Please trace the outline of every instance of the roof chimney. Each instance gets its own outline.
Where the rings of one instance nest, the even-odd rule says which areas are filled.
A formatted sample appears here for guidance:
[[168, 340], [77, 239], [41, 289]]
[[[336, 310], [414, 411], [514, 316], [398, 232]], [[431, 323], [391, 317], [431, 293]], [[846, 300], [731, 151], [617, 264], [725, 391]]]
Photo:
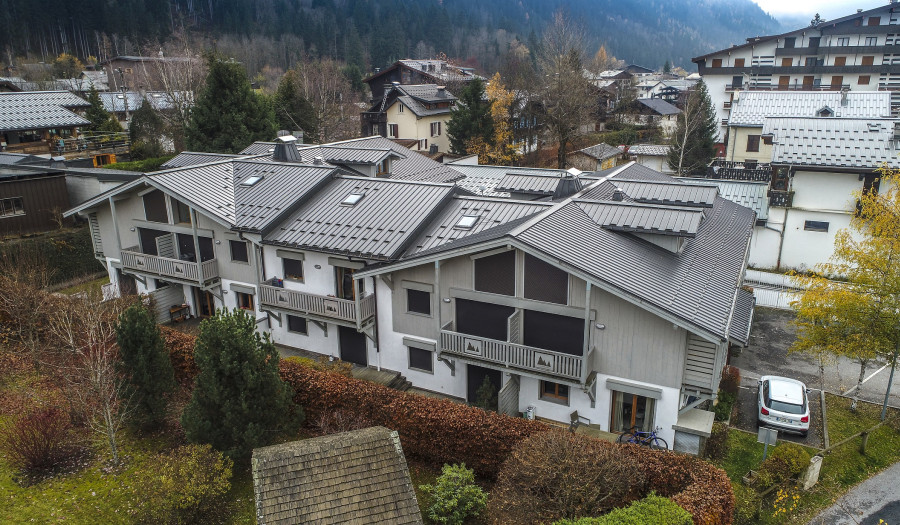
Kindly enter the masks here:
[[274, 161], [287, 162], [302, 162], [302, 159], [297, 148], [296, 142], [296, 138], [291, 135], [279, 136], [273, 152], [272, 157]]
[[619, 189], [618, 188], [613, 192], [612, 199], [614, 201], [619, 202], [623, 201], [624, 197], [624, 193]]
[[554, 191], [552, 198], [552, 200], [560, 200], [568, 197], [582, 190], [583, 189], [583, 185], [579, 177], [571, 172], [569, 172], [562, 175]]
[[314, 165], [324, 165], [324, 160], [322, 156], [316, 156], [314, 159]]
[[437, 154], [438, 152], [438, 146], [435, 144], [431, 144], [429, 149], [429, 153], [432, 154]]
[[438, 87], [437, 85], [437, 92], [442, 95], [445, 93], [446, 87], [447, 86], [443, 86], [439, 85]]
[[842, 88], [841, 91], [841, 106], [847, 106], [848, 104], [848, 96], [849, 88]]

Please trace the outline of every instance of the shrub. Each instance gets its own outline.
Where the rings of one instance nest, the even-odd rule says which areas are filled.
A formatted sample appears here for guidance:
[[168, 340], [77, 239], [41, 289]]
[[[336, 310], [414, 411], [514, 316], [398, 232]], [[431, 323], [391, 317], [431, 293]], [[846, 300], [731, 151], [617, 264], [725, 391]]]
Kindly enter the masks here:
[[188, 445], [177, 448], [170, 453], [154, 457], [138, 471], [134, 486], [133, 501], [137, 521], [141, 523], [164, 524], [199, 523], [217, 522], [224, 517], [225, 495], [230, 488], [230, 480], [232, 473], [232, 461], [207, 445]]
[[808, 466], [811, 458], [808, 452], [799, 445], [792, 443], [782, 443], [774, 448], [772, 454], [759, 466], [759, 488], [764, 489], [780, 483], [803, 472]]
[[197, 375], [199, 371], [194, 360], [194, 347], [196, 340], [194, 336], [181, 332], [166, 326], [159, 326], [160, 332], [164, 339], [166, 349], [169, 354], [170, 361], [172, 365], [176, 379], [180, 384], [190, 384]]
[[130, 390], [134, 397], [135, 404], [134, 421], [137, 425], [146, 429], [151, 429], [157, 426], [165, 419], [167, 408], [167, 398], [175, 386], [173, 369], [162, 340], [154, 315], [139, 302], [133, 304], [120, 315], [116, 331], [121, 367], [127, 378]]
[[505, 462], [491, 496], [489, 511], [494, 523], [527, 523], [550, 522], [561, 519], [600, 515], [616, 507], [622, 506], [640, 497], [646, 479], [636, 461], [613, 445], [580, 435], [558, 431], [552, 431], [534, 435], [520, 442]]
[[344, 410], [336, 410], [338, 411], [323, 413], [319, 415], [314, 424], [322, 435], [327, 435], [357, 430], [367, 428], [373, 426], [366, 417], [365, 415], [356, 411]]
[[731, 415], [736, 398], [735, 394], [732, 394], [728, 392], [720, 391], [718, 394], [718, 402], [714, 405], [715, 419], [718, 421], [726, 421]]
[[10, 466], [27, 474], [38, 474], [48, 472], [69, 460], [78, 452], [78, 447], [72, 445], [72, 430], [68, 414], [62, 409], [55, 407], [38, 408], [6, 425], [0, 431], [0, 446]]
[[739, 389], [741, 380], [739, 368], [729, 365], [724, 367], [720, 384], [720, 390], [737, 396]]
[[462, 525], [468, 517], [478, 516], [485, 508], [487, 496], [481, 488], [475, 484], [474, 471], [466, 468], [464, 463], [460, 465], [443, 465], [441, 474], [434, 485], [423, 485], [419, 488], [431, 497], [433, 502], [426, 512], [427, 517], [435, 523], [450, 525]]
[[564, 520], [558, 521], [553, 525], [657, 525], [661, 524], [670, 525], [692, 525], [693, 521], [690, 514], [671, 500], [651, 493], [646, 498], [634, 502], [627, 507], [615, 509], [603, 516], [595, 518], [583, 518], [576, 520]]
[[757, 522], [759, 515], [761, 498], [756, 490], [741, 484], [735, 484], [733, 487], [735, 499], [734, 516], [733, 525], [749, 525]]
[[724, 423], [716, 422], [713, 425], [710, 437], [706, 441], [704, 454], [707, 459], [717, 460], [724, 458], [727, 452], [727, 444], [728, 428]]
[[328, 356], [323, 355], [316, 359], [305, 357], [294, 356], [286, 358], [285, 361], [300, 364], [317, 370], [330, 371], [340, 374], [347, 377], [352, 377], [352, 363], [340, 360], [330, 360]]

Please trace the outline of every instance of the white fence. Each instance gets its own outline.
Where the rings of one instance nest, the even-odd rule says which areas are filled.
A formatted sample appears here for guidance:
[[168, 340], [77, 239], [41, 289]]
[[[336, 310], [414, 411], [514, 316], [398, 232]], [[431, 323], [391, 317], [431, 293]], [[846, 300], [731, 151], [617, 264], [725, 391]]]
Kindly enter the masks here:
[[748, 269], [745, 275], [744, 284], [752, 288], [758, 306], [782, 309], [791, 309], [790, 303], [797, 299], [798, 293], [802, 290], [794, 278], [787, 275]]

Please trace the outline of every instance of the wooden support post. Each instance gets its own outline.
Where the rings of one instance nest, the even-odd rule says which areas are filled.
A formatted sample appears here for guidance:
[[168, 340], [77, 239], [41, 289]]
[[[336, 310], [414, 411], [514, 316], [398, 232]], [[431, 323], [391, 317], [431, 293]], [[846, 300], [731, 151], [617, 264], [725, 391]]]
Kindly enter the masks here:
[[865, 455], [866, 451], [867, 443], [869, 435], [869, 431], [863, 431], [860, 435], [861, 438], [860, 451], [861, 454]]

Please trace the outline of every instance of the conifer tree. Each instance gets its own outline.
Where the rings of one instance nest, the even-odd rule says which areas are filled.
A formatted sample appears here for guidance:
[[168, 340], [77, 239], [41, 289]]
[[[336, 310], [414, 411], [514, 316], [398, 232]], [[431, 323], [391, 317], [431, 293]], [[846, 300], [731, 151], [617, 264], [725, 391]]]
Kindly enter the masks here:
[[139, 303], [134, 303], [120, 315], [116, 331], [116, 336], [121, 361], [120, 366], [127, 378], [134, 405], [133, 421], [139, 426], [145, 428], [153, 428], [162, 422], [166, 415], [167, 397], [175, 387], [174, 372], [155, 319], [150, 311]]
[[299, 87], [296, 70], [288, 70], [280, 80], [273, 99], [276, 118], [279, 129], [292, 130], [303, 130], [305, 137], [318, 137], [315, 111], [311, 104], [303, 95]]
[[278, 353], [268, 334], [261, 336], [256, 330], [255, 320], [241, 309], [219, 311], [215, 316], [203, 321], [196, 344], [194, 358], [200, 372], [195, 381], [193, 394], [180, 419], [190, 442], [208, 443], [218, 450], [235, 459], [247, 458], [254, 448], [269, 444], [280, 433], [295, 431], [303, 417], [302, 409], [294, 404], [290, 387], [281, 380], [278, 370]]
[[191, 120], [185, 131], [187, 148], [195, 151], [229, 153], [237, 153], [255, 141], [271, 140], [275, 137], [276, 123], [274, 111], [270, 100], [265, 96], [253, 92], [246, 72], [241, 64], [211, 56], [208, 59], [208, 74], [204, 88], [200, 93], [191, 114]]
[[485, 84], [479, 77], [468, 83], [459, 95], [459, 100], [451, 111], [451, 117], [447, 125], [447, 134], [450, 141], [451, 151], [456, 154], [465, 154], [470, 144], [477, 143], [493, 145], [494, 137], [494, 121], [491, 114], [491, 102], [486, 98]]
[[145, 97], [140, 107], [133, 112], [129, 128], [129, 132], [131, 143], [131, 156], [132, 160], [160, 157], [164, 154], [164, 148], [161, 139], [165, 129], [165, 125], [159, 113]]
[[701, 79], [691, 91], [687, 98], [682, 113], [678, 115], [677, 126], [672, 139], [672, 144], [669, 150], [667, 160], [669, 167], [673, 169], [677, 175], [687, 175], [704, 170], [716, 155], [715, 141], [717, 130], [716, 115], [705, 84]]
[[91, 131], [104, 132], [119, 132], [123, 131], [121, 126], [114, 116], [107, 112], [100, 98], [98, 91], [92, 86], [89, 92], [88, 101], [91, 105], [86, 111], [84, 117], [92, 123], [86, 128]]

